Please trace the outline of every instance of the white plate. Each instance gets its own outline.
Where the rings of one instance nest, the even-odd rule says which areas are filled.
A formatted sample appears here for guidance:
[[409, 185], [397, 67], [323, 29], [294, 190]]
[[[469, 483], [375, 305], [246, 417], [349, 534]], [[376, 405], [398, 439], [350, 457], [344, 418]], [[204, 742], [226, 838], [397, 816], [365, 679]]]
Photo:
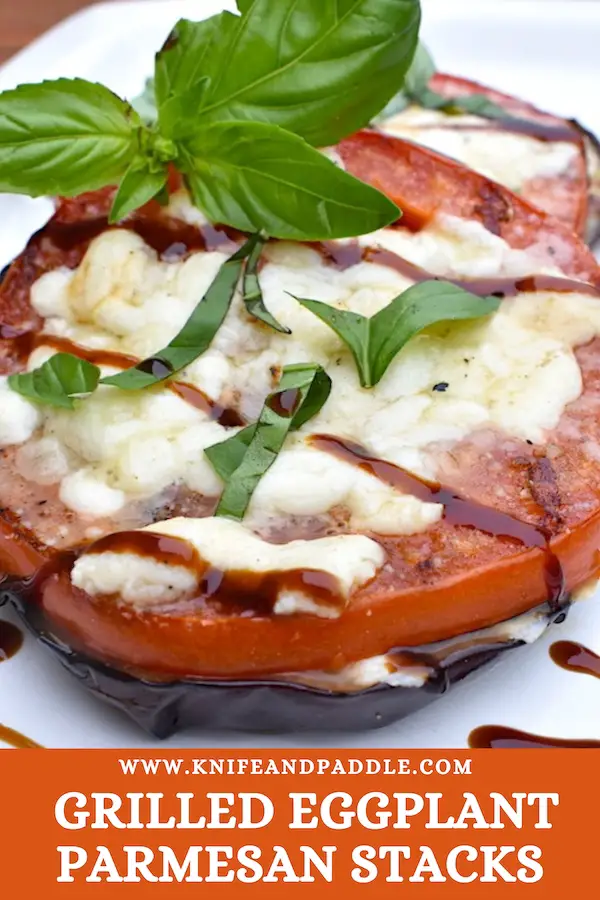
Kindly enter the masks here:
[[[89, 697], [32, 638], [15, 658], [0, 665], [0, 721], [49, 747], [245, 747], [272, 746], [423, 747], [465, 747], [469, 730], [481, 724], [496, 723], [558, 736], [600, 738], [600, 686], [594, 678], [563, 672], [548, 657], [548, 645], [556, 639], [579, 640], [600, 652], [600, 604], [597, 599], [583, 602], [573, 609], [565, 625], [553, 628], [535, 644], [512, 653], [453, 690], [452, 694], [403, 722], [379, 731], [350, 735], [316, 735], [300, 738], [187, 732], [162, 743], [149, 739], [125, 718]], [[577, 117], [591, 127], [600, 130], [600, 110], [591, 88], [600, 73], [597, 50], [600, 33], [600, 4], [570, 0], [559, 2], [493, 0], [466, 2], [425, 0], [424, 36], [442, 70], [476, 78], [529, 99], [555, 112]], [[152, 67], [153, 54], [179, 16], [203, 18], [224, 7], [219, 0], [109, 3], [87, 9], [58, 26], [12, 60], [0, 72], [0, 90], [21, 82], [76, 75], [104, 82], [117, 91], [132, 96], [139, 91]], [[0, 196], [0, 262], [11, 260], [34, 228], [42, 224], [50, 209], [47, 202]]]

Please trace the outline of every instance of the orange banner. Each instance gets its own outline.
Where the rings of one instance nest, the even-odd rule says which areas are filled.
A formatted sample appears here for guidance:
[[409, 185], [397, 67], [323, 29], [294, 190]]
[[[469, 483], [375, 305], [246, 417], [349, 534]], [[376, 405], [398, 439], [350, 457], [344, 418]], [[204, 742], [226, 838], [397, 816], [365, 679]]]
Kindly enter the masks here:
[[378, 898], [408, 887], [415, 896], [445, 898], [470, 896], [478, 899], [519, 896], [549, 900], [589, 888], [596, 876], [600, 751], [388, 751], [384, 752], [310, 751], [292, 755], [279, 752], [175, 751], [156, 756], [130, 751], [31, 750], [2, 753], [0, 849], [2, 895], [52, 898], [111, 896], [119, 895], [146, 898], [202, 891], [212, 899], [284, 897], [301, 894], [315, 898], [336, 896]]

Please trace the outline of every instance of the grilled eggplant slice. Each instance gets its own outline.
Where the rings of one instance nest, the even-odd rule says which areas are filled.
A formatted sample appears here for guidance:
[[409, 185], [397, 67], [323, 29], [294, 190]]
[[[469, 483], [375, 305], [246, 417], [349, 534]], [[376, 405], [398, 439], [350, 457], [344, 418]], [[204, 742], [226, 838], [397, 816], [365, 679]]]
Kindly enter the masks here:
[[430, 81], [430, 90], [450, 100], [474, 95], [488, 99], [506, 111], [507, 119], [487, 119], [477, 115], [453, 114], [412, 105], [382, 123], [381, 127], [385, 132], [412, 140], [444, 153], [493, 178], [521, 195], [529, 202], [547, 211], [583, 237], [591, 245], [599, 236], [598, 211], [600, 204], [600, 152], [597, 139], [575, 121], [564, 119], [541, 110], [529, 103], [473, 81], [437, 72]]

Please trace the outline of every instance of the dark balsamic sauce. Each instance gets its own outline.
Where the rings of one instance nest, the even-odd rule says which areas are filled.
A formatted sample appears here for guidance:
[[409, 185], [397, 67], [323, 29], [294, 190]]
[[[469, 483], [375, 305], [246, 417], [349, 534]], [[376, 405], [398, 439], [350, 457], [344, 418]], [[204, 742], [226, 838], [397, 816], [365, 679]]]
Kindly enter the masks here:
[[321, 253], [323, 259], [344, 270], [364, 261], [375, 263], [392, 269], [416, 283], [432, 280], [448, 282], [469, 291], [478, 296], [492, 296], [502, 299], [516, 296], [520, 293], [528, 293], [540, 291], [567, 292], [575, 292], [599, 297], [600, 291], [590, 284], [566, 277], [547, 275], [534, 275], [515, 278], [506, 277], [471, 279], [459, 279], [433, 274], [389, 250], [373, 247], [362, 247], [357, 241], [352, 241], [338, 247], [332, 242], [315, 243], [311, 245]]
[[282, 418], [291, 418], [296, 411], [301, 401], [301, 394], [300, 390], [294, 388], [275, 393], [272, 396], [267, 402], [267, 406], [277, 415]]
[[589, 739], [561, 739], [536, 735], [503, 726], [488, 725], [478, 727], [471, 732], [468, 740], [469, 746], [473, 749], [587, 749], [600, 749], [600, 741]]
[[41, 745], [13, 729], [7, 726], [0, 724], [0, 741], [16, 749], [43, 749], [42, 745]]
[[0, 663], [5, 661], [15, 656], [22, 646], [24, 638], [23, 634], [19, 628], [10, 622], [2, 620], [0, 620]]
[[[469, 746], [473, 748], [483, 748], [502, 749], [509, 748], [518, 749], [531, 748], [538, 749], [593, 748], [600, 749], [600, 741], [591, 739], [561, 739], [530, 734], [501, 726], [488, 725], [477, 728], [469, 735]], [[549, 651], [551, 659], [559, 666], [568, 671], [586, 674], [600, 679], [600, 656], [577, 642], [569, 641], [561, 641], [553, 643]]]
[[134, 367], [141, 372], [151, 375], [154, 379], [161, 380], [170, 377], [174, 371], [174, 367], [165, 359], [158, 356], [143, 360]]
[[[32, 344], [34, 349], [37, 346], [49, 346], [58, 351], [71, 353], [98, 366], [112, 366], [116, 368], [126, 368], [139, 365], [139, 359], [124, 353], [102, 349], [89, 348], [78, 344], [67, 338], [39, 333], [33, 336]], [[209, 398], [201, 389], [185, 382], [173, 381], [163, 385], [177, 395], [190, 405], [207, 413], [211, 419], [224, 426], [237, 426], [245, 424], [244, 419], [238, 414], [236, 410], [225, 407]], [[165, 378], [165, 374], [160, 374], [155, 377]]]
[[[210, 565], [201, 558], [194, 547], [186, 540], [153, 532], [131, 531], [110, 533], [83, 549], [83, 553], [126, 552], [152, 559], [160, 563], [187, 568], [196, 575], [199, 585], [193, 597], [188, 600], [188, 604], [212, 602], [231, 612], [237, 611], [242, 614], [270, 615], [281, 592], [295, 592], [310, 596], [316, 603], [337, 608], [344, 605], [344, 599], [340, 594], [337, 578], [321, 570], [303, 569], [259, 572], [233, 569], [225, 572]], [[30, 580], [11, 583], [10, 590], [28, 600], [37, 598], [47, 580], [63, 571], [70, 571], [79, 553], [66, 552], [59, 555]]]
[[577, 642], [565, 641], [559, 641], [551, 645], [549, 653], [552, 659], [556, 664], [565, 670], [589, 675], [600, 679], [600, 656]]
[[542, 528], [522, 521], [510, 515], [462, 497], [450, 489], [440, 484], [422, 479], [392, 463], [371, 456], [365, 448], [353, 442], [327, 435], [316, 435], [311, 438], [312, 444], [319, 449], [354, 465], [393, 487], [424, 502], [442, 504], [444, 508], [444, 517], [450, 524], [473, 528], [490, 535], [517, 541], [526, 547], [539, 549], [544, 553], [545, 561], [544, 574], [548, 595], [547, 602], [552, 613], [559, 612], [565, 601], [565, 581], [560, 561], [552, 552], [549, 545], [550, 534]]
[[239, 232], [224, 226], [215, 227], [209, 224], [198, 227], [174, 218], [137, 215], [113, 226], [109, 226], [108, 219], [102, 216], [88, 220], [69, 222], [57, 220], [49, 222], [45, 230], [46, 236], [57, 248], [67, 253], [80, 246], [84, 247], [103, 232], [111, 229], [132, 231], [140, 237], [164, 260], [175, 260], [183, 258], [195, 251], [234, 250], [244, 238]]

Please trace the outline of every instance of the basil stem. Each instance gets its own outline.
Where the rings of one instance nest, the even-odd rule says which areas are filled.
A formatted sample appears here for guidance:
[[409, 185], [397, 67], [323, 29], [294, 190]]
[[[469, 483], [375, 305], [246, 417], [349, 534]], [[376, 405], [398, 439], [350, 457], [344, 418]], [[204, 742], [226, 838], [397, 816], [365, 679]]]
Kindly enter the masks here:
[[226, 483], [215, 513], [218, 516], [225, 516], [242, 520], [257, 484], [275, 461], [290, 430], [298, 428], [319, 412], [329, 396], [331, 389], [331, 380], [322, 367], [315, 364], [298, 364], [285, 367], [277, 391], [270, 394], [265, 401], [258, 421], [225, 441], [207, 448], [205, 453], [214, 469]]
[[257, 241], [248, 258], [243, 277], [243, 301], [250, 316], [263, 322], [275, 330], [287, 334], [291, 334], [291, 330], [281, 324], [274, 318], [265, 305], [258, 275], [258, 266], [263, 248], [268, 238], [261, 236]]
[[124, 390], [137, 390], [149, 387], [167, 379], [187, 366], [206, 351], [224, 320], [232, 301], [245, 260], [249, 257], [260, 238], [258, 234], [254, 234], [222, 266], [203, 297], [181, 330], [165, 348], [134, 366], [115, 375], [103, 378], [102, 383], [116, 386]]

